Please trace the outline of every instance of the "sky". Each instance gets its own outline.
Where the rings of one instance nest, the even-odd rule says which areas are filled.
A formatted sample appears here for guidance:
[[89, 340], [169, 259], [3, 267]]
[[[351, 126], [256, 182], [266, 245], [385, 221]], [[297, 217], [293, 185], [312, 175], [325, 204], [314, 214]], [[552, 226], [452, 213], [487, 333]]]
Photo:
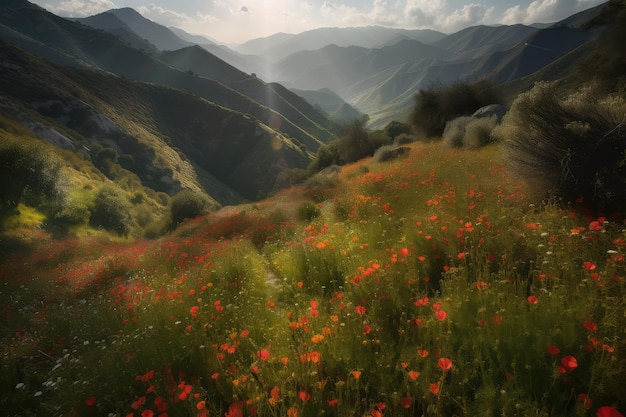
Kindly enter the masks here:
[[193, 34], [201, 34], [225, 44], [238, 44], [250, 39], [267, 36], [278, 32], [297, 33], [321, 27], [347, 27], [375, 25], [411, 29], [432, 29], [447, 33], [452, 33], [466, 27], [482, 24], [548, 23], [558, 21], [575, 13], [605, 2], [606, 0], [380, 0], [157, 0], [150, 1], [141, 0], [30, 0], [58, 15], [68, 17], [85, 17], [115, 8], [132, 7], [145, 17], [166, 26], [175, 26]]

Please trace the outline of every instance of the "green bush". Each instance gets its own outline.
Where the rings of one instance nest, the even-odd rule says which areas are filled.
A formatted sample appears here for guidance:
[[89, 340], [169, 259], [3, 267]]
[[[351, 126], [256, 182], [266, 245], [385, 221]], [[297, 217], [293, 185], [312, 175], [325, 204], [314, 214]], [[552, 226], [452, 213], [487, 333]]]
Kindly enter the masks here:
[[15, 141], [0, 138], [0, 178], [0, 213], [9, 213], [17, 211], [18, 204], [24, 200], [31, 206], [39, 206], [47, 201], [52, 203], [63, 198], [63, 190], [61, 172], [61, 164], [48, 153], [39, 148], [22, 144]]
[[127, 236], [131, 230], [132, 222], [132, 218], [130, 214], [131, 205], [125, 197], [116, 189], [110, 186], [103, 186], [96, 195], [94, 202], [94, 207], [91, 214], [90, 220], [90, 224], [95, 227], [102, 228], [116, 233], [123, 236]]
[[309, 222], [321, 215], [321, 213], [319, 209], [314, 203], [310, 202], [305, 202], [300, 206], [298, 210], [299, 218], [304, 221]]
[[190, 219], [198, 217], [206, 213], [208, 205], [208, 201], [206, 197], [200, 193], [189, 189], [185, 189], [173, 196], [170, 203], [170, 211], [172, 220], [172, 224], [174, 227], [186, 219]]
[[616, 96], [598, 96], [592, 88], [565, 98], [560, 98], [554, 83], [540, 83], [529, 92], [521, 95], [516, 99], [497, 134], [504, 140], [508, 149], [508, 160], [513, 169], [529, 182], [532, 188], [541, 196], [555, 196], [567, 202], [585, 202], [588, 207], [603, 212], [624, 208], [626, 200], [626, 130], [623, 125], [626, 108], [624, 101]]
[[470, 115], [479, 108], [491, 104], [501, 102], [501, 96], [492, 83], [486, 80], [482, 80], [471, 84], [466, 82], [457, 82], [446, 86], [442, 85], [420, 90], [415, 97], [415, 103], [410, 115], [409, 120], [415, 131], [425, 138], [442, 135], [447, 121], [462, 116]]
[[344, 127], [340, 136], [336, 139], [318, 149], [316, 159], [312, 162], [308, 168], [309, 173], [315, 173], [333, 165], [343, 165], [355, 162], [366, 157], [373, 155], [376, 150], [380, 147], [391, 143], [391, 140], [385, 132], [381, 131], [368, 132], [364, 127], [369, 118], [365, 117], [361, 119], [356, 119]]

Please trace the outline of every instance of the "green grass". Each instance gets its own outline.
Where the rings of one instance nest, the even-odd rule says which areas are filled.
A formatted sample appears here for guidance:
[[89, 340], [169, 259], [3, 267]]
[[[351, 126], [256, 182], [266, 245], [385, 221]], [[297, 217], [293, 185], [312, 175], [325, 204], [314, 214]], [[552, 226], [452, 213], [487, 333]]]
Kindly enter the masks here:
[[[408, 157], [375, 165], [370, 159], [345, 167], [323, 201], [310, 202], [302, 198], [307, 192], [293, 189], [250, 207], [229, 208], [185, 224], [159, 241], [123, 243], [93, 237], [45, 243], [28, 253], [11, 256], [0, 268], [1, 339], [0, 406], [10, 416], [78, 415], [261, 416], [587, 416], [606, 405], [624, 412], [625, 345], [624, 256], [626, 241], [621, 221], [587, 218], [551, 204], [531, 204], [520, 181], [511, 178], [503, 164], [499, 145], [472, 152], [450, 150], [439, 144], [412, 144]], [[301, 215], [303, 204], [316, 214]]]

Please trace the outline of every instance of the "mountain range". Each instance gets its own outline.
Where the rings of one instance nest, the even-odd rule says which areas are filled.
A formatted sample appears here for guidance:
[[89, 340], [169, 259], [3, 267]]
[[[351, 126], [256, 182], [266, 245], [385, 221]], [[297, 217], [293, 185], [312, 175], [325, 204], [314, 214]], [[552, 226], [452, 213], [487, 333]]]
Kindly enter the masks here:
[[[515, 93], [528, 86], [529, 79], [548, 79], [589, 48], [602, 28], [587, 29], [584, 24], [600, 13], [604, 4], [547, 27], [518, 25], [506, 26], [476, 26], [451, 34], [421, 30], [406, 30], [377, 27], [349, 28], [322, 28], [295, 35], [279, 34], [234, 46], [220, 45], [212, 39], [154, 23], [130, 8], [116, 9], [81, 19], [63, 19], [25, 0], [5, 0], [0, 6], [0, 55], [1, 115], [29, 129], [33, 135], [75, 152], [104, 147], [119, 153], [121, 169], [134, 174], [143, 187], [171, 195], [184, 188], [196, 189], [209, 195], [216, 204], [231, 204], [261, 198], [273, 190], [279, 176], [293, 169], [305, 169], [320, 146], [331, 140], [345, 122], [368, 115], [371, 128], [381, 128], [393, 120], [404, 120], [419, 89], [437, 83], [488, 78]], [[112, 180], [116, 176], [101, 169]]]

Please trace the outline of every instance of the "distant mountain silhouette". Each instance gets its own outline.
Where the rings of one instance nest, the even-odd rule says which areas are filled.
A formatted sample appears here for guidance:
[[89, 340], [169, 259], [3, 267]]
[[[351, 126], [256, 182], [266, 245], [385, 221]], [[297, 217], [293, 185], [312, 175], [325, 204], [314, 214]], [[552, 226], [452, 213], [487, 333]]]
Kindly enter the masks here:
[[255, 39], [234, 47], [238, 52], [257, 55], [273, 61], [279, 60], [292, 54], [301, 51], [319, 49], [332, 44], [339, 46], [357, 46], [365, 48], [378, 48], [386, 45], [401, 38], [415, 40], [425, 43], [431, 43], [446, 36], [442, 33], [430, 30], [412, 30], [385, 28], [378, 26], [370, 26], [366, 27], [338, 28], [320, 28], [311, 30], [294, 35], [279, 33], [268, 37]]

